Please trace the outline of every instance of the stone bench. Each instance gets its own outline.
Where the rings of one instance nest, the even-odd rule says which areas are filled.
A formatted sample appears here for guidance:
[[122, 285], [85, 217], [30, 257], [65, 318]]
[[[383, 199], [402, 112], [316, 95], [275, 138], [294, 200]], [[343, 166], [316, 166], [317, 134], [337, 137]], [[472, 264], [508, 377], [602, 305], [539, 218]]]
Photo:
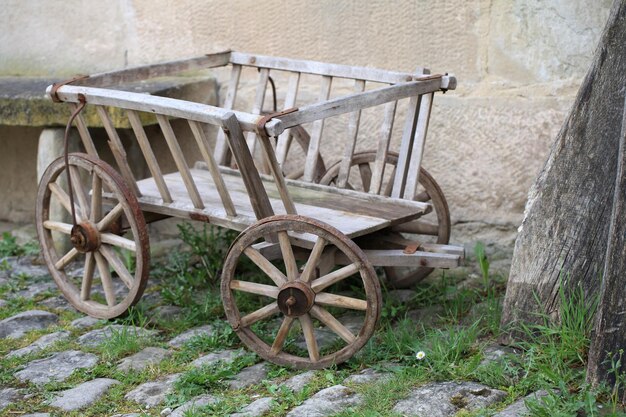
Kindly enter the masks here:
[[[38, 181], [48, 165], [55, 159], [62, 155], [65, 126], [70, 114], [70, 108], [66, 105], [52, 102], [45, 94], [47, 86], [61, 80], [57, 78], [13, 77], [0, 77], [0, 137], [2, 135], [3, 153], [0, 157], [0, 164], [4, 168], [1, 187], [4, 191], [3, 202], [4, 207], [0, 207], [0, 218], [16, 222], [26, 222], [34, 217], [34, 203]], [[210, 104], [217, 104], [217, 83], [212, 76], [194, 74], [193, 76], [166, 77], [124, 85], [125, 90]], [[94, 137], [94, 141], [99, 151], [109, 152], [100, 118], [93, 110], [86, 109], [83, 116]], [[124, 114], [110, 113], [111, 119], [118, 131], [126, 131], [130, 140], [134, 135]], [[78, 133], [73, 132], [70, 150], [80, 151]], [[141, 120], [147, 129], [158, 123], [155, 118], [146, 117]], [[143, 160], [137, 150], [137, 168], [142, 170]], [[35, 152], [36, 154], [36, 179], [33, 170]], [[129, 159], [134, 160], [132, 148], [129, 152]], [[159, 156], [159, 149], [156, 145], [155, 153]]]

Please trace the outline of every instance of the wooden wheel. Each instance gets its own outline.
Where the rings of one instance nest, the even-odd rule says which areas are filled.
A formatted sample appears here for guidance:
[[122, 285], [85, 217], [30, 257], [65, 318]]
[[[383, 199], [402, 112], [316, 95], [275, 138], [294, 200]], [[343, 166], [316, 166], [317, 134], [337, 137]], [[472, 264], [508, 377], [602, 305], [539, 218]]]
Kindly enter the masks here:
[[[63, 158], [59, 158], [49, 165], [42, 177], [38, 191], [36, 211], [36, 224], [39, 240], [45, 260], [52, 276], [64, 295], [75, 308], [91, 316], [108, 319], [120, 316], [139, 300], [147, 283], [149, 256], [148, 236], [144, 219], [135, 196], [114, 169], [104, 162], [84, 154], [69, 154], [69, 166], [72, 182], [77, 225], [73, 226], [69, 193], [66, 181], [66, 168]], [[83, 180], [90, 184], [90, 193], [83, 186]], [[58, 204], [63, 208], [61, 212], [50, 208]], [[67, 250], [59, 251], [64, 246]]]
[[[244, 343], [265, 359], [280, 365], [306, 369], [319, 369], [345, 361], [361, 349], [373, 333], [380, 314], [381, 292], [375, 272], [362, 250], [342, 233], [329, 225], [306, 217], [290, 215], [279, 215], [262, 220], [242, 232], [233, 244], [226, 258], [222, 274], [221, 293], [228, 321]], [[304, 233], [315, 236], [315, 243], [309, 251], [292, 245]], [[338, 335], [337, 341], [328, 347], [319, 346], [320, 334], [325, 331]], [[272, 251], [261, 251], [260, 246], [252, 246], [259, 241], [271, 241], [276, 237], [279, 243], [272, 257]], [[357, 332], [346, 327], [344, 317], [347, 311], [353, 323], [356, 315], [361, 327]], [[334, 265], [335, 257], [347, 259], [347, 266], [327, 268], [324, 264]], [[355, 297], [338, 293], [345, 288], [355, 288], [361, 293]], [[296, 341], [302, 335], [307, 349], [298, 348]], [[272, 261], [279, 258], [283, 263]]]
[[[417, 220], [413, 221], [402, 226], [403, 232], [386, 232], [379, 237], [384, 247], [402, 248], [408, 246], [413, 242], [446, 244], [449, 242], [451, 226], [449, 209], [444, 195], [441, 189], [434, 179], [424, 168], [420, 168], [419, 182], [420, 188], [416, 194], [416, 201], [432, 203], [433, 211]], [[346, 187], [367, 192], [370, 192], [370, 184], [376, 152], [363, 152], [354, 154], [351, 165], [358, 167], [358, 171], [352, 170]], [[409, 268], [405, 267], [384, 267], [388, 281], [393, 287], [402, 288], [407, 288], [422, 280], [432, 272], [434, 268], [422, 267]], [[398, 161], [398, 154], [394, 152], [389, 152], [386, 159], [385, 174], [381, 188], [380, 194], [389, 196], [391, 193], [392, 181]], [[319, 183], [326, 185], [332, 185], [338, 177], [341, 162], [337, 162], [327, 170]]]

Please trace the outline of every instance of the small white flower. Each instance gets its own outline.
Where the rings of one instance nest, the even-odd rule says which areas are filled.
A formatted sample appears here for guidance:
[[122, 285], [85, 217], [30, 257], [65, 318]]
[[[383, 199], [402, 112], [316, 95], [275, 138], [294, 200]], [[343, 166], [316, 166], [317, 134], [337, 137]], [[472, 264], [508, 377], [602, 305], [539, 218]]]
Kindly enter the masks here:
[[426, 355], [424, 351], [418, 351], [415, 356], [417, 360], [421, 360], [425, 358]]

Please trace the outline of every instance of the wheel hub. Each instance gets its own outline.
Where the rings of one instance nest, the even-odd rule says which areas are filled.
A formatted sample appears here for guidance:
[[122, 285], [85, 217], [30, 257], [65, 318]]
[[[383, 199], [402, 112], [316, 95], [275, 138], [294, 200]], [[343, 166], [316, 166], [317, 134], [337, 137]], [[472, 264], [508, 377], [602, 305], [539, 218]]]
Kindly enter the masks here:
[[277, 303], [281, 312], [287, 316], [292, 317], [296, 317], [304, 315], [311, 309], [314, 304], [315, 298], [315, 293], [307, 283], [297, 281], [295, 282], [287, 282], [281, 289], [277, 298]]
[[91, 252], [99, 248], [101, 243], [100, 238], [100, 234], [95, 225], [87, 222], [73, 226], [71, 232], [70, 239], [72, 244], [75, 249], [82, 253]]

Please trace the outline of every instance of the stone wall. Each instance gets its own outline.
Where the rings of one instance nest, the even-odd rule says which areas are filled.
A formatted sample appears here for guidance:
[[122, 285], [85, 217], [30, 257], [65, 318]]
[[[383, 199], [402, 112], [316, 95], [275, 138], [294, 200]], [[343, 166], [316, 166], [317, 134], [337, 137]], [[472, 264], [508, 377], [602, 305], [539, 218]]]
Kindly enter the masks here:
[[[587, 67], [610, 7], [610, 1], [558, 0], [460, 0], [440, 2], [406, 0], [390, 2], [380, 0], [299, 2], [242, 0], [235, 2], [188, 0], [175, 2], [160, 0], [121, 0], [110, 2], [69, 0], [48, 2], [44, 8], [38, 0], [6, 0], [0, 20], [0, 75], [63, 75], [93, 72], [217, 51], [229, 48], [242, 51], [409, 71], [418, 66], [455, 73], [460, 81], [458, 89], [436, 99], [424, 164], [440, 183], [451, 205], [456, 242], [478, 239], [511, 244], [522, 215], [527, 191], [541, 167]], [[33, 131], [0, 128], [1, 144], [15, 143], [10, 153], [23, 152], [26, 159], [35, 157], [25, 142], [32, 141]], [[34, 195], [33, 174], [22, 174], [21, 180], [8, 179], [7, 153], [2, 154], [2, 186], [10, 195], [17, 182], [24, 195]], [[19, 204], [20, 209], [0, 208], [0, 215], [27, 221], [29, 206], [4, 200], [2, 204]]]

